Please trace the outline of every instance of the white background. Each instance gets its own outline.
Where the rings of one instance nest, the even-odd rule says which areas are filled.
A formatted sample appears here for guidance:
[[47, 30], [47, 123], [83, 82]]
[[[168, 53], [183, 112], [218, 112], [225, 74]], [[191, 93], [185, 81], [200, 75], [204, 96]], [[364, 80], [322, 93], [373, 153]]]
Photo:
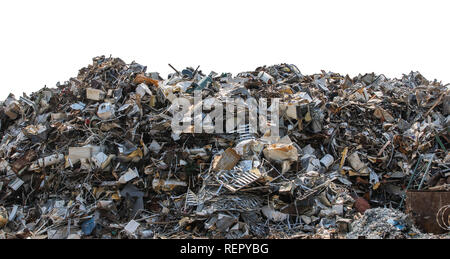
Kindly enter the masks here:
[[2, 1], [0, 9], [0, 77], [1, 101], [12, 91], [18, 97], [24, 92], [29, 93], [46, 86], [54, 87], [57, 81], [64, 81], [77, 75], [79, 69], [91, 63], [92, 56], [111, 54], [129, 63], [134, 60], [148, 67], [148, 71], [158, 71], [165, 78], [171, 70], [166, 64], [170, 63], [179, 69], [189, 66], [201, 65], [201, 70], [208, 74], [210, 70], [235, 73], [252, 70], [261, 65], [269, 65], [287, 62], [296, 64], [303, 74], [320, 73], [321, 69], [355, 76], [359, 73], [373, 72], [382, 73], [390, 77], [400, 77], [404, 73], [418, 70], [428, 79], [438, 79], [450, 84], [450, 50], [449, 17], [450, 5], [448, 0], [409, 1], [395, 0], [361, 1], [339, 0], [290, 1], [286, 0], [258, 1], [243, 0], [209, 1], [192, 0], [188, 1], [161, 0], [156, 2], [127, 0], [118, 1], [78, 0], [52, 1], [48, 0], [30, 1]]

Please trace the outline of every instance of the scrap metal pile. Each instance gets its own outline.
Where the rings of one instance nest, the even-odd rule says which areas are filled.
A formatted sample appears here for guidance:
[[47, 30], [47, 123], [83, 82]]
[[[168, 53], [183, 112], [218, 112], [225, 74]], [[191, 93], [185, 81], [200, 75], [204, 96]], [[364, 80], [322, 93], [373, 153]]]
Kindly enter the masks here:
[[[204, 75], [199, 69], [187, 68], [169, 75], [165, 80], [157, 73], [148, 73], [146, 67], [135, 63], [128, 64], [120, 59], [102, 56], [93, 59], [93, 64], [80, 70], [78, 76], [54, 88], [44, 88], [37, 92], [17, 98], [12, 94], [1, 104], [0, 183], [0, 238], [299, 238], [343, 238], [352, 231], [352, 223], [362, 218], [365, 211], [376, 207], [405, 210], [406, 190], [450, 191], [450, 155], [448, 151], [450, 134], [450, 87], [437, 81], [429, 81], [416, 71], [397, 79], [389, 79], [382, 75], [368, 74], [351, 77], [324, 71], [320, 74], [304, 75], [293, 65], [284, 64], [260, 68], [233, 76], [229, 73]], [[279, 137], [260, 131], [250, 132], [248, 120], [240, 121], [234, 131], [223, 133], [197, 133], [193, 130], [177, 134], [172, 129], [172, 102], [180, 96], [192, 102], [191, 112], [197, 108], [193, 103], [194, 91], [200, 91], [203, 99], [214, 97], [224, 103], [227, 98], [280, 99], [279, 121], [267, 121], [279, 126]], [[211, 110], [205, 109], [199, 114], [203, 120]], [[405, 237], [415, 237], [405, 232]]]

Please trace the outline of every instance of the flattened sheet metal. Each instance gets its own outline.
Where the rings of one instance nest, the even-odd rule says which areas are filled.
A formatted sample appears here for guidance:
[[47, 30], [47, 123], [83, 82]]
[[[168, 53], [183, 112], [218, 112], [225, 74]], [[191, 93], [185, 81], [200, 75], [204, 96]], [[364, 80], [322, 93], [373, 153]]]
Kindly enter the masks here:
[[[426, 191], [414, 191], [410, 190], [412, 191], [407, 191], [406, 206], [406, 211], [413, 219], [415, 224], [418, 228], [424, 232], [429, 233], [440, 234], [449, 232], [438, 225], [437, 218], [450, 219], [450, 215], [437, 215], [440, 209], [445, 206], [450, 205], [450, 192]], [[450, 210], [446, 210], [445, 214], [450, 214]]]

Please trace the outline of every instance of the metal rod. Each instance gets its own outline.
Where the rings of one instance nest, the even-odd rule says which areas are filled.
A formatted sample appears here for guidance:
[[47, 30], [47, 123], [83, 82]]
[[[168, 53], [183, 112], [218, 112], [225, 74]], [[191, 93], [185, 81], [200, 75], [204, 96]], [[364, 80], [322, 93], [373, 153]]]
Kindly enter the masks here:
[[181, 73], [170, 64], [168, 64], [179, 76], [180, 74]]
[[418, 189], [419, 191], [421, 188], [421, 187], [423, 184], [425, 177], [427, 174], [429, 170], [434, 158], [434, 154], [432, 154], [431, 158], [423, 175], [420, 183]]
[[[409, 182], [406, 188], [405, 192], [407, 191], [412, 183], [413, 180], [418, 167], [422, 160], [423, 157], [424, 156], [420, 155], [417, 163], [412, 174]], [[405, 197], [406, 194], [403, 194], [402, 199], [400, 203], [399, 208], [402, 208]]]

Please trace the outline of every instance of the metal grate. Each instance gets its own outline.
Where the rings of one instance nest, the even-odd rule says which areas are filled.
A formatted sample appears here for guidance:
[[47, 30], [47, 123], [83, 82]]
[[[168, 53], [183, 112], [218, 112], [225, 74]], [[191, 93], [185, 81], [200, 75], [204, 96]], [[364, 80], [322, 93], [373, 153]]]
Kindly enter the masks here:
[[230, 191], [235, 192], [244, 187], [249, 185], [257, 180], [262, 176], [254, 174], [251, 170], [247, 171], [238, 170], [236, 171], [220, 171], [216, 176], [216, 180]]

